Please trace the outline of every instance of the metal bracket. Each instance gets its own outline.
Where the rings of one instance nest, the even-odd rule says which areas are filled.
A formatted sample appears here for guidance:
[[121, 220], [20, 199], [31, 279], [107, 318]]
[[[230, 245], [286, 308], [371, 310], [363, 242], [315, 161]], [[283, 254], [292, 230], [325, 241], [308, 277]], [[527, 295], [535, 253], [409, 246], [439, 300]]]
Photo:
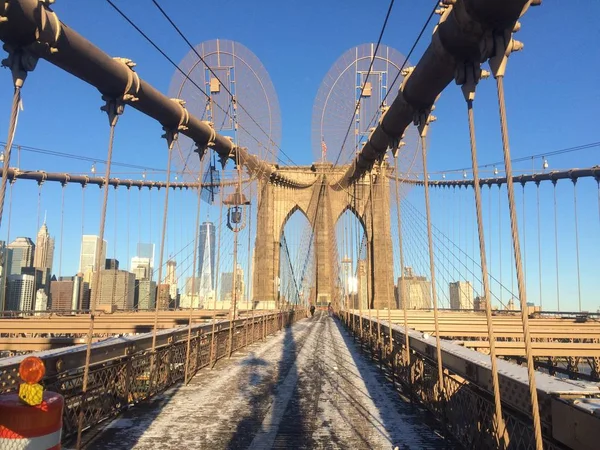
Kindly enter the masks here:
[[161, 137], [167, 140], [168, 150], [172, 150], [174, 142], [178, 139], [178, 131], [176, 131], [163, 127], [163, 129], [165, 132]]
[[489, 55], [489, 64], [494, 78], [502, 77], [505, 75], [506, 67], [510, 54], [514, 52], [520, 51], [524, 48], [524, 44], [522, 42], [512, 39], [512, 33], [509, 29], [504, 31], [488, 35], [483, 41], [482, 55]]
[[105, 104], [99, 109], [107, 113], [110, 127], [112, 127], [116, 125], [119, 116], [123, 114], [125, 105], [122, 98], [118, 99], [109, 97], [103, 95], [101, 99], [105, 101]]
[[3, 49], [8, 52], [8, 57], [2, 60], [2, 66], [10, 68], [12, 74], [14, 86], [18, 88], [22, 87], [26, 78], [28, 73], [34, 70], [38, 62], [39, 58], [30, 51], [21, 47], [16, 47], [9, 44], [4, 44]]
[[115, 57], [112, 59], [124, 65], [129, 69], [128, 74], [128, 80], [122, 97], [122, 101], [127, 102], [134, 102], [139, 100], [137, 96], [141, 84], [139, 76], [134, 70], [136, 63], [131, 60], [131, 59], [119, 57]]
[[414, 119], [413, 117], [413, 122], [417, 127], [422, 138], [425, 138], [427, 134], [429, 128], [429, 124], [437, 120], [437, 118], [430, 113], [436, 108], [433, 104], [429, 109], [422, 111], [416, 113]]
[[489, 75], [489, 72], [485, 71], [485, 77], [484, 72], [481, 68], [481, 64], [472, 62], [464, 62], [466, 63], [456, 65], [455, 76], [455, 80], [456, 84], [461, 86], [464, 97], [467, 102], [472, 102], [475, 98], [476, 87], [479, 81]]

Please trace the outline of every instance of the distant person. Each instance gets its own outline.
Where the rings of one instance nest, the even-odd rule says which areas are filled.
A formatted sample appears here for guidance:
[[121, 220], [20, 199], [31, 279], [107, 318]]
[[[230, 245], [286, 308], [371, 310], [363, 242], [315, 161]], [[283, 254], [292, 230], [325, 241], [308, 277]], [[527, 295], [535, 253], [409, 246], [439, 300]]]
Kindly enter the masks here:
[[315, 304], [311, 304], [310, 309], [311, 317], [315, 316], [314, 315], [315, 309], [316, 309], [314, 305]]

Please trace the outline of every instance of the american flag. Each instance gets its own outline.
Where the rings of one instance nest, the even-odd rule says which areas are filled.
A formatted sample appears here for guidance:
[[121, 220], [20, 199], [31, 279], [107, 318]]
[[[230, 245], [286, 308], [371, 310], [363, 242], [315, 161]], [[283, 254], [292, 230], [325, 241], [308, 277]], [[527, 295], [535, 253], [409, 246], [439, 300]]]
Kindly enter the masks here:
[[327, 151], [327, 146], [324, 140], [324, 138], [322, 138], [321, 146], [322, 150], [322, 159], [325, 160]]

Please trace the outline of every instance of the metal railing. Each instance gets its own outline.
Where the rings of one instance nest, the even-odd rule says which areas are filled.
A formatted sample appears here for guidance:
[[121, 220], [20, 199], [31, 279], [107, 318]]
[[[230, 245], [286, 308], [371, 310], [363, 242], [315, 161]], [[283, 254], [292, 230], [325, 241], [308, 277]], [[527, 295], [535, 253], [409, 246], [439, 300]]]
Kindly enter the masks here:
[[[155, 352], [151, 351], [152, 333], [131, 337], [111, 338], [92, 345], [88, 387], [85, 395], [82, 390], [86, 345], [80, 345], [58, 350], [52, 350], [35, 354], [45, 362], [46, 374], [42, 382], [46, 389], [63, 394], [65, 401], [63, 420], [63, 439], [67, 440], [77, 433], [79, 414], [83, 412], [83, 428], [88, 428], [115, 416], [128, 407], [148, 399], [185, 379], [186, 363], [188, 367], [188, 379], [204, 367], [213, 366], [218, 360], [228, 356], [233, 352], [276, 332], [307, 316], [304, 309], [258, 315], [233, 321], [233, 332], [230, 334], [230, 322], [226, 321], [192, 326], [191, 332], [189, 358], [186, 362], [189, 326], [158, 332]], [[24, 355], [0, 360], [0, 394], [18, 390], [19, 385], [18, 366]]]
[[[468, 378], [479, 378], [482, 374], [474, 367], [473, 360], [453, 364], [444, 342], [444, 388], [439, 390], [434, 344], [425, 343], [428, 338], [417, 340], [416, 335], [421, 333], [409, 331], [411, 343], [409, 364], [406, 357], [404, 328], [396, 325], [392, 325], [392, 345], [389, 344], [389, 327], [384, 320], [371, 319], [354, 313], [341, 311], [340, 316], [341, 320], [352, 333], [354, 337], [395, 383], [400, 384], [413, 401], [420, 403], [436, 417], [445, 430], [466, 448], [497, 448], [494, 436], [494, 404], [493, 395], [485, 386], [483, 382], [479, 384]], [[518, 407], [506, 394], [506, 402], [503, 396], [503, 416], [505, 421], [508, 449], [536, 449], [533, 426], [527, 408]], [[559, 449], [568, 448], [552, 438], [553, 421], [551, 415], [552, 406], [547, 396], [541, 396], [542, 423], [544, 432], [544, 449]], [[507, 386], [508, 382], [505, 376], [503, 380], [503, 394], [511, 393]], [[467, 373], [460, 373], [452, 369], [464, 365]], [[472, 371], [472, 377], [467, 374]]]

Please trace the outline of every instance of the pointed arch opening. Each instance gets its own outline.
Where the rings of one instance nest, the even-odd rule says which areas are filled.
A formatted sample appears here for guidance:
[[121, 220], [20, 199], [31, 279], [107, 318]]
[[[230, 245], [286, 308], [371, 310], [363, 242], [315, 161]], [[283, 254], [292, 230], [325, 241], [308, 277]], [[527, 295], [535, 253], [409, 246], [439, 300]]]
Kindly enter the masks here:
[[335, 227], [337, 246], [337, 259], [339, 267], [339, 284], [342, 306], [349, 309], [367, 309], [369, 304], [370, 279], [368, 275], [370, 271], [367, 229], [363, 219], [352, 205], [348, 205], [341, 213], [336, 220]]
[[315, 271], [314, 244], [314, 230], [308, 218], [303, 209], [296, 205], [289, 212], [284, 219], [279, 237], [279, 258], [277, 284], [276, 288], [277, 294], [277, 303], [282, 307], [297, 305], [305, 305], [314, 300]]

